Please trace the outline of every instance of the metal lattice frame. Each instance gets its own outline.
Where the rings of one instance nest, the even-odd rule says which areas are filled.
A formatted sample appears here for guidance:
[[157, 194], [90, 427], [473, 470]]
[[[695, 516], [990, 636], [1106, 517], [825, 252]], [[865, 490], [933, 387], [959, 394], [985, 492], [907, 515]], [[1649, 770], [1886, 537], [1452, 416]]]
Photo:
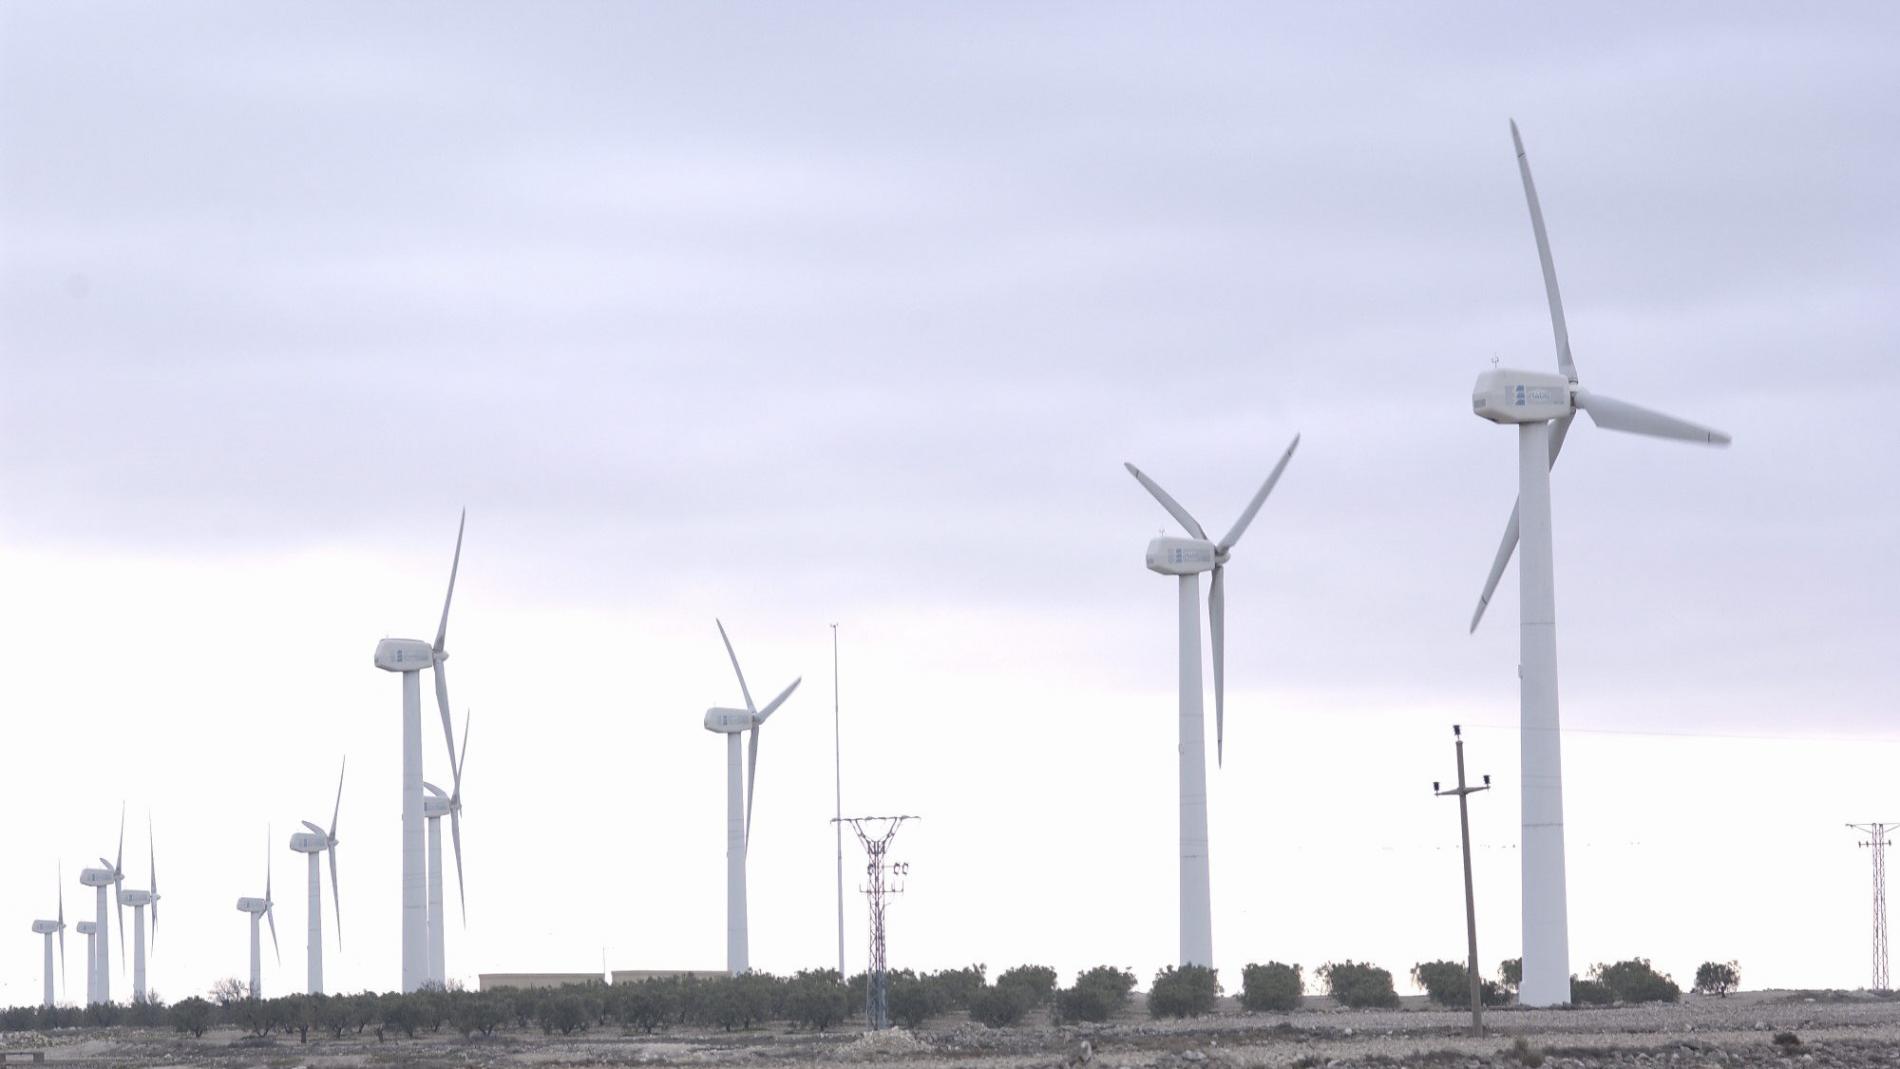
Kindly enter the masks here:
[[[889, 862], [889, 845], [904, 821], [919, 818], [909, 815], [887, 817], [842, 818], [841, 822], [850, 824], [867, 853], [866, 886], [861, 889], [868, 899], [870, 919], [870, 939], [867, 981], [866, 1022], [871, 1030], [881, 1030], [889, 1027], [888, 978], [886, 951], [886, 913], [889, 897], [903, 892], [902, 880], [908, 875], [908, 864]], [[888, 876], [898, 878], [895, 883]]]
[[1869, 824], [1850, 824], [1849, 827], [1868, 833], [1869, 837], [1858, 845], [1872, 849], [1873, 871], [1872, 953], [1872, 990], [1882, 992], [1889, 990], [1889, 953], [1887, 935], [1887, 919], [1884, 854], [1888, 843], [1887, 834], [1894, 826], [1893, 822], [1878, 822]]

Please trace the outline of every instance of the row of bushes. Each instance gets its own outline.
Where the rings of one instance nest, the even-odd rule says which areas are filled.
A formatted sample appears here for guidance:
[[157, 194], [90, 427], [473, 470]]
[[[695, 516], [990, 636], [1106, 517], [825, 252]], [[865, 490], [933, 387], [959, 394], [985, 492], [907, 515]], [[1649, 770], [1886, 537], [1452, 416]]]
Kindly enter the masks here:
[[[772, 1021], [821, 1032], [858, 1017], [866, 1003], [867, 979], [862, 973], [843, 981], [835, 970], [807, 970], [785, 978], [754, 972], [735, 977], [663, 977], [612, 986], [598, 983], [551, 989], [472, 992], [453, 988], [402, 994], [292, 995], [263, 1000], [247, 999], [237, 981], [220, 981], [211, 1000], [193, 997], [167, 1007], [155, 1001], [47, 1009], [21, 1006], [0, 1011], [0, 1030], [12, 1031], [123, 1024], [174, 1027], [197, 1036], [217, 1026], [241, 1028], [257, 1035], [374, 1033], [380, 1040], [440, 1030], [445, 1024], [466, 1037], [510, 1028], [569, 1034], [611, 1024], [648, 1033], [678, 1025], [742, 1030]], [[1025, 965], [1006, 970], [990, 983], [981, 964], [931, 973], [898, 970], [889, 975], [889, 1009], [892, 1021], [913, 1029], [947, 1013], [962, 1012], [990, 1027], [1013, 1026], [1041, 1008], [1057, 1023], [1106, 1021], [1125, 1006], [1136, 979], [1131, 971], [1103, 965], [1080, 973], [1071, 987], [1059, 989], [1053, 968]], [[1578, 1006], [1678, 1001], [1681, 991], [1672, 979], [1640, 958], [1592, 966], [1586, 978], [1571, 978], [1571, 1003]], [[1188, 1017], [1214, 1012], [1222, 991], [1216, 970], [1198, 966], [1168, 967], [1154, 975], [1147, 1006], [1155, 1017]], [[1321, 965], [1315, 974], [1336, 1003], [1351, 1008], [1395, 1007], [1400, 1003], [1389, 970], [1348, 960]], [[1239, 1002], [1249, 1012], [1288, 1012], [1299, 1008], [1305, 989], [1301, 966], [1270, 962], [1245, 966]], [[1463, 962], [1435, 961], [1414, 965], [1410, 977], [1434, 1003], [1451, 1008], [1469, 1005], [1469, 974]], [[1739, 985], [1739, 968], [1732, 962], [1703, 964], [1697, 971], [1695, 992], [1722, 995]], [[1519, 958], [1500, 963], [1498, 980], [1480, 981], [1484, 1005], [1508, 1004], [1522, 976]]]

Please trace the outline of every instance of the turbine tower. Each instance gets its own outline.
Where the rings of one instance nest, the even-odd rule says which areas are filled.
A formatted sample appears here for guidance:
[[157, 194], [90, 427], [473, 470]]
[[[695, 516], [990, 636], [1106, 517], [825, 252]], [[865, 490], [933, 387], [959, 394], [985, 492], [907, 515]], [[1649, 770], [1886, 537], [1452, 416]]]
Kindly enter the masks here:
[[56, 933], [59, 937], [62, 986], [65, 968], [64, 933], [66, 927], [63, 910], [63, 878], [56, 868], [56, 878], [58, 897], [58, 912], [56, 920], [34, 920], [31, 930], [43, 936], [43, 1008], [51, 1010], [55, 1005], [53, 971], [53, 937]]
[[87, 937], [87, 992], [88, 1004], [92, 1004], [96, 999], [97, 987], [96, 973], [98, 963], [97, 958], [98, 926], [96, 921], [79, 921], [73, 926], [78, 933]]
[[88, 1004], [110, 1003], [110, 981], [109, 926], [106, 902], [106, 888], [113, 887], [121, 919], [120, 934], [123, 941], [123, 902], [118, 892], [123, 880], [122, 870], [124, 817], [123, 808], [118, 851], [115, 861], [100, 859], [105, 868], [88, 868], [81, 871], [80, 880], [81, 884], [95, 889], [96, 912], [94, 924], [96, 937], [93, 941], [92, 962], [92, 980], [89, 985]]
[[[745, 700], [745, 709], [717, 707], [708, 709], [703, 720], [706, 731], [727, 735], [727, 865], [728, 883], [727, 906], [727, 968], [732, 976], [746, 972], [749, 967], [747, 912], [746, 866], [760, 726], [786, 701], [803, 679], [798, 677], [761, 710], [754, 705], [735, 654], [721, 622], [715, 620]], [[741, 775], [739, 734], [751, 732], [743, 781]]]
[[1234, 547], [1278, 481], [1300, 440], [1297, 434], [1229, 533], [1217, 544], [1209, 540], [1199, 522], [1156, 483], [1132, 464], [1124, 466], [1193, 537], [1156, 537], [1147, 547], [1146, 564], [1151, 571], [1179, 577], [1179, 873], [1179, 950], [1181, 965], [1212, 966], [1211, 904], [1199, 618], [1199, 573], [1212, 571], [1208, 605], [1217, 719], [1217, 761], [1224, 757], [1224, 567]]
[[460, 787], [462, 764], [465, 760], [469, 729], [469, 714], [465, 713], [465, 721], [460, 753], [453, 769], [452, 791], [446, 793], [432, 783], [425, 782], [424, 816], [427, 821], [429, 910], [429, 981], [440, 988], [446, 988], [445, 943], [446, 917], [443, 896], [443, 865], [440, 820], [445, 815], [450, 818], [454, 851], [458, 870], [458, 893], [461, 899], [461, 913], [466, 923], [465, 887], [463, 883], [459, 828], [459, 817], [462, 806]]
[[268, 920], [275, 954], [280, 965], [281, 957], [274, 925], [274, 903], [271, 892], [270, 833], [267, 827], [266, 855], [267, 859], [267, 877], [264, 898], [240, 897], [235, 908], [248, 914], [250, 921], [249, 961], [250, 971], [249, 996], [254, 1000], [261, 998], [261, 971], [259, 919]]
[[157, 907], [160, 897], [157, 890], [155, 860], [155, 841], [151, 840], [152, 831], [148, 816], [148, 849], [151, 859], [151, 881], [149, 890], [124, 890], [120, 895], [122, 903], [133, 908], [134, 937], [133, 942], [133, 998], [135, 1002], [147, 1002], [146, 963], [147, 944], [144, 907], [151, 906], [152, 934], [155, 942], [158, 919]]
[[321, 902], [321, 870], [319, 855], [328, 854], [333, 894], [333, 907], [336, 911], [339, 942], [341, 948], [340, 897], [337, 881], [336, 847], [339, 841], [336, 836], [342, 786], [348, 762], [345, 757], [340, 774], [332, 821], [328, 830], [308, 821], [301, 822], [308, 831], [292, 834], [289, 845], [292, 850], [306, 854], [308, 859], [308, 908], [307, 991], [314, 996], [323, 993]]
[[1731, 440], [1724, 433], [1583, 389], [1573, 359], [1544, 221], [1519, 132], [1513, 121], [1511, 129], [1541, 265], [1556, 346], [1558, 373], [1497, 369], [1480, 374], [1473, 390], [1473, 409], [1481, 418], [1518, 427], [1519, 495], [1470, 624], [1474, 632], [1515, 548], [1522, 542], [1520, 577], [1520, 739], [1521, 781], [1522, 977], [1518, 1001], [1525, 1006], [1553, 1006], [1569, 1002], [1567, 914], [1549, 475], [1577, 410], [1585, 411], [1599, 428], [1722, 446]]
[[375, 649], [375, 667], [402, 675], [402, 709], [403, 767], [401, 790], [402, 820], [402, 992], [412, 992], [428, 978], [428, 925], [423, 816], [423, 788], [419, 672], [427, 667], [433, 670], [436, 694], [451, 763], [456, 759], [445, 679], [447, 621], [457, 573], [466, 515], [465, 510], [460, 521], [448, 589], [434, 645], [411, 639], [384, 638]]

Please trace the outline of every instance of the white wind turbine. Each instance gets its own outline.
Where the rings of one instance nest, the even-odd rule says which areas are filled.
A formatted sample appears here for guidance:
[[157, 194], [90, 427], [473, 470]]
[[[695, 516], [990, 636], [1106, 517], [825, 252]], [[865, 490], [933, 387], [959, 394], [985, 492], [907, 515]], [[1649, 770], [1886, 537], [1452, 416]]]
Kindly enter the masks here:
[[1220, 543], [1210, 542], [1200, 524], [1160, 486], [1130, 463], [1124, 466], [1193, 537], [1157, 537], [1148, 544], [1145, 563], [1151, 571], [1179, 577], [1179, 869], [1179, 951], [1182, 965], [1212, 966], [1211, 902], [1199, 621], [1199, 573], [1212, 571], [1208, 602], [1217, 721], [1217, 760], [1224, 748], [1224, 567], [1233, 549], [1279, 479], [1301, 439], [1296, 435], [1255, 496]]
[[95, 1003], [97, 991], [96, 985], [98, 929], [96, 921], [78, 921], [74, 926], [76, 932], [87, 937], [87, 978], [88, 1004]]
[[1497, 368], [1479, 375], [1473, 391], [1473, 409], [1484, 419], [1518, 426], [1519, 495], [1470, 624], [1474, 632], [1515, 548], [1522, 542], [1520, 573], [1520, 699], [1522, 938], [1521, 1005], [1550, 1006], [1569, 1002], [1567, 914], [1549, 475], [1577, 410], [1585, 411], [1600, 428], [1722, 446], [1731, 440], [1724, 433], [1583, 389], [1575, 368], [1544, 221], [1519, 133], [1513, 121], [1511, 130], [1538, 251], [1556, 343], [1558, 374]]
[[53, 971], [53, 937], [56, 933], [59, 938], [62, 987], [65, 967], [64, 934], [66, 927], [63, 910], [63, 875], [56, 870], [56, 879], [58, 895], [58, 912], [56, 920], [34, 920], [32, 927], [33, 932], [43, 935], [43, 1008], [52, 1009], [55, 1005]]
[[384, 638], [377, 646], [373, 660], [377, 668], [401, 674], [403, 758], [402, 791], [402, 992], [412, 992], [427, 980], [429, 972], [427, 882], [424, 847], [424, 814], [419, 671], [432, 667], [437, 699], [451, 762], [456, 759], [446, 687], [446, 627], [456, 579], [466, 515], [465, 509], [460, 520], [448, 591], [434, 645], [417, 640]]
[[445, 943], [446, 918], [443, 897], [443, 865], [440, 820], [445, 814], [450, 818], [454, 851], [458, 873], [458, 894], [461, 900], [461, 913], [466, 924], [466, 908], [459, 829], [459, 816], [462, 808], [461, 780], [468, 739], [470, 714], [465, 713], [464, 734], [461, 743], [461, 754], [456, 758], [452, 773], [452, 792], [446, 793], [432, 783], [422, 784], [429, 795], [424, 801], [424, 815], [428, 826], [429, 928], [430, 983], [446, 988]]
[[259, 921], [261, 917], [269, 922], [274, 951], [280, 964], [281, 960], [274, 924], [274, 903], [271, 890], [271, 835], [267, 827], [266, 855], [267, 859], [267, 877], [264, 898], [240, 897], [235, 908], [248, 914], [250, 919], [249, 964], [249, 994], [252, 999], [261, 998], [261, 967]]
[[[727, 828], [727, 967], [731, 975], [745, 973], [749, 967], [747, 911], [746, 864], [760, 726], [787, 700], [803, 679], [798, 677], [761, 710], [754, 705], [735, 654], [721, 622], [715, 621], [739, 682], [746, 707], [742, 709], [716, 707], [706, 710], [704, 729], [727, 736], [728, 797]], [[741, 775], [739, 734], [751, 732], [743, 781]]]
[[301, 821], [308, 831], [292, 834], [289, 845], [292, 850], [306, 854], [308, 859], [308, 909], [307, 992], [314, 995], [323, 993], [321, 902], [321, 870], [319, 855], [328, 854], [333, 894], [333, 907], [336, 911], [339, 946], [341, 948], [340, 893], [337, 882], [336, 848], [339, 841], [335, 835], [340, 814], [340, 799], [347, 762], [345, 757], [341, 771], [331, 824], [328, 830], [309, 821]]
[[155, 944], [157, 922], [157, 906], [160, 899], [156, 884], [155, 845], [148, 816], [148, 848], [151, 860], [151, 881], [149, 890], [126, 889], [120, 895], [122, 903], [133, 908], [134, 937], [133, 942], [133, 997], [135, 1002], [147, 1001], [146, 964], [147, 946], [144, 907], [151, 906], [152, 936]]
[[96, 937], [93, 941], [92, 974], [88, 998], [89, 1003], [110, 1003], [110, 961], [108, 933], [109, 929], [106, 901], [106, 888], [112, 887], [120, 916], [120, 935], [123, 942], [123, 902], [118, 892], [123, 880], [122, 860], [123, 850], [124, 813], [123, 807], [118, 850], [115, 861], [100, 859], [105, 868], [88, 868], [81, 871], [80, 879], [81, 884], [94, 888], [96, 897], [96, 918], [94, 924]]

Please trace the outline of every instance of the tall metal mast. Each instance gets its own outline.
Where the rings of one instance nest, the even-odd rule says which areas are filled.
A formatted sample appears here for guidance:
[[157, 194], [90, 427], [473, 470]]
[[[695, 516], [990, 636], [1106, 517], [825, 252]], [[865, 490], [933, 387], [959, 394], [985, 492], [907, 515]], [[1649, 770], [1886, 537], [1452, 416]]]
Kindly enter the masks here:
[[[908, 876], [908, 863], [891, 864], [888, 858], [889, 846], [902, 822], [918, 818], [909, 814], [900, 816], [844, 818], [839, 822], [851, 824], [867, 853], [867, 885], [863, 889], [870, 906], [870, 941], [867, 971], [867, 1026], [874, 1031], [889, 1028], [888, 987], [885, 915], [889, 897], [903, 892], [902, 880]], [[900, 882], [887, 881], [887, 871]]]
[[1460, 725], [1454, 725], [1457, 777], [1457, 788], [1442, 791], [1438, 782], [1433, 783], [1434, 792], [1439, 796], [1456, 796], [1459, 801], [1468, 946], [1468, 975], [1472, 1016], [1471, 1034], [1478, 1037], [1484, 1034], [1482, 1019], [1482, 994], [1475, 923], [1475, 910], [1468, 815], [1468, 795], [1490, 789], [1490, 777], [1486, 773], [1482, 786], [1467, 787], [1461, 730]]
[[1848, 827], [1869, 833], [1869, 839], [1857, 844], [1872, 849], [1873, 875], [1872, 990], [1882, 992], [1889, 990], [1888, 972], [1889, 958], [1887, 931], [1884, 854], [1888, 843], [1887, 835], [1895, 826], [1895, 822], [1876, 822], [1868, 824], [1847, 824]]
[[841, 798], [841, 757], [838, 674], [838, 623], [832, 623], [834, 654], [834, 745], [835, 811], [834, 828], [836, 834], [837, 862], [837, 914], [838, 972], [841, 982], [847, 975], [845, 969], [845, 944], [842, 828], [843, 824]]

